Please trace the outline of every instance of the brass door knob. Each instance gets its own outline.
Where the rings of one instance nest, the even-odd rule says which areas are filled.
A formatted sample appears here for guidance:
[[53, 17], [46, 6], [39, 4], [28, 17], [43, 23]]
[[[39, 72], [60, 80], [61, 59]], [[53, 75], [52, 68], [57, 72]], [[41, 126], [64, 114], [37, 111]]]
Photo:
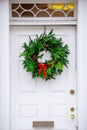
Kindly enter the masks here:
[[75, 110], [74, 106], [73, 108], [72, 106], [70, 109], [71, 112], [74, 112]]
[[70, 117], [71, 119], [75, 119], [75, 115], [73, 114], [71, 114]]
[[71, 95], [74, 95], [75, 94], [75, 90], [71, 89], [70, 92]]

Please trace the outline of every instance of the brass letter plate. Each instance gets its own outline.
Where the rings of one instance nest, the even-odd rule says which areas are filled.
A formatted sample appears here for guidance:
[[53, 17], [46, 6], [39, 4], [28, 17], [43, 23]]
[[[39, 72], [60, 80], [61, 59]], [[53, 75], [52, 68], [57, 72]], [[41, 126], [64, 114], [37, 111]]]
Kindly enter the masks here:
[[33, 121], [33, 128], [37, 128], [37, 127], [41, 128], [42, 127], [53, 128], [54, 126], [54, 121]]

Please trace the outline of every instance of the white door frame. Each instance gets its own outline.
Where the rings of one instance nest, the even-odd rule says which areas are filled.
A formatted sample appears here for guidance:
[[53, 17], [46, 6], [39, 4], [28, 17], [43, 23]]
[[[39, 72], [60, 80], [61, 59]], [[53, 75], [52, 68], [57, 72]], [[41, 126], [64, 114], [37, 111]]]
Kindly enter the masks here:
[[[10, 49], [9, 44], [9, 0], [0, 0], [0, 21], [0, 130], [10, 130], [10, 69], [9, 52]], [[87, 25], [87, 14], [86, 16], [87, 8], [87, 1], [85, 0], [78, 0], [78, 16], [77, 33], [77, 39], [76, 37], [77, 45], [77, 73], [78, 91], [78, 130], [86, 130], [87, 128], [87, 102], [85, 102], [87, 90], [86, 91], [87, 85], [87, 78], [86, 80], [87, 74], [87, 68], [86, 70], [87, 62], [87, 49], [86, 51], [87, 45]]]

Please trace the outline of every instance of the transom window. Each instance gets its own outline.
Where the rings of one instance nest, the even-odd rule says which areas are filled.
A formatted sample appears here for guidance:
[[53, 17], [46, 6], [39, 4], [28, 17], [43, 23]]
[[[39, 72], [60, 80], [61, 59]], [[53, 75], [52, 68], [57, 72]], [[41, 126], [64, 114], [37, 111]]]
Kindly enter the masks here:
[[55, 21], [53, 22], [60, 20], [65, 21], [67, 20], [72, 21], [76, 21], [76, 9], [77, 7], [76, 0], [43, 0], [45, 1], [37, 0], [11, 0], [10, 5], [10, 21], [21, 21], [19, 22], [24, 21], [28, 21], [28, 22], [32, 21], [35, 22], [37, 20], [38, 22], [42, 20], [43, 21]]
[[29, 4], [25, 3], [12, 3], [11, 8], [12, 11], [11, 14], [12, 17], [25, 17], [30, 18], [34, 17], [32, 18], [39, 17], [74, 17], [74, 10], [75, 6], [74, 3], [49, 3], [45, 4], [35, 3], [29, 3], [31, 4], [27, 3]]

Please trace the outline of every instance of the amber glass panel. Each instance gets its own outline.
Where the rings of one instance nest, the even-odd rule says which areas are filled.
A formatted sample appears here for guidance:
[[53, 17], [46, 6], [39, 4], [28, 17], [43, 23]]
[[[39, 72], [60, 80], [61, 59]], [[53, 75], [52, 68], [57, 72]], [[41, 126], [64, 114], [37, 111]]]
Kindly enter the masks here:
[[49, 8], [47, 11], [51, 14], [54, 10]]
[[65, 17], [64, 13], [60, 11], [57, 11], [53, 13], [52, 17]]
[[32, 11], [35, 15], [39, 10], [35, 7], [32, 9]]
[[44, 11], [40, 11], [37, 15], [36, 17], [49, 17], [49, 14], [48, 13]]
[[17, 8], [19, 5], [20, 4], [12, 4], [12, 10]]
[[47, 4], [36, 4], [36, 6], [40, 9], [45, 10], [43, 9], [47, 9]]
[[26, 11], [22, 13], [21, 17], [34, 17], [32, 13], [28, 11]]
[[74, 11], [72, 11], [68, 13], [67, 17], [74, 17]]
[[12, 11], [12, 17], [19, 17], [19, 15], [14, 11]]
[[23, 9], [19, 7], [16, 11], [20, 14], [23, 10]]
[[30, 9], [35, 5], [33, 4], [21, 4], [21, 6], [25, 9]]

